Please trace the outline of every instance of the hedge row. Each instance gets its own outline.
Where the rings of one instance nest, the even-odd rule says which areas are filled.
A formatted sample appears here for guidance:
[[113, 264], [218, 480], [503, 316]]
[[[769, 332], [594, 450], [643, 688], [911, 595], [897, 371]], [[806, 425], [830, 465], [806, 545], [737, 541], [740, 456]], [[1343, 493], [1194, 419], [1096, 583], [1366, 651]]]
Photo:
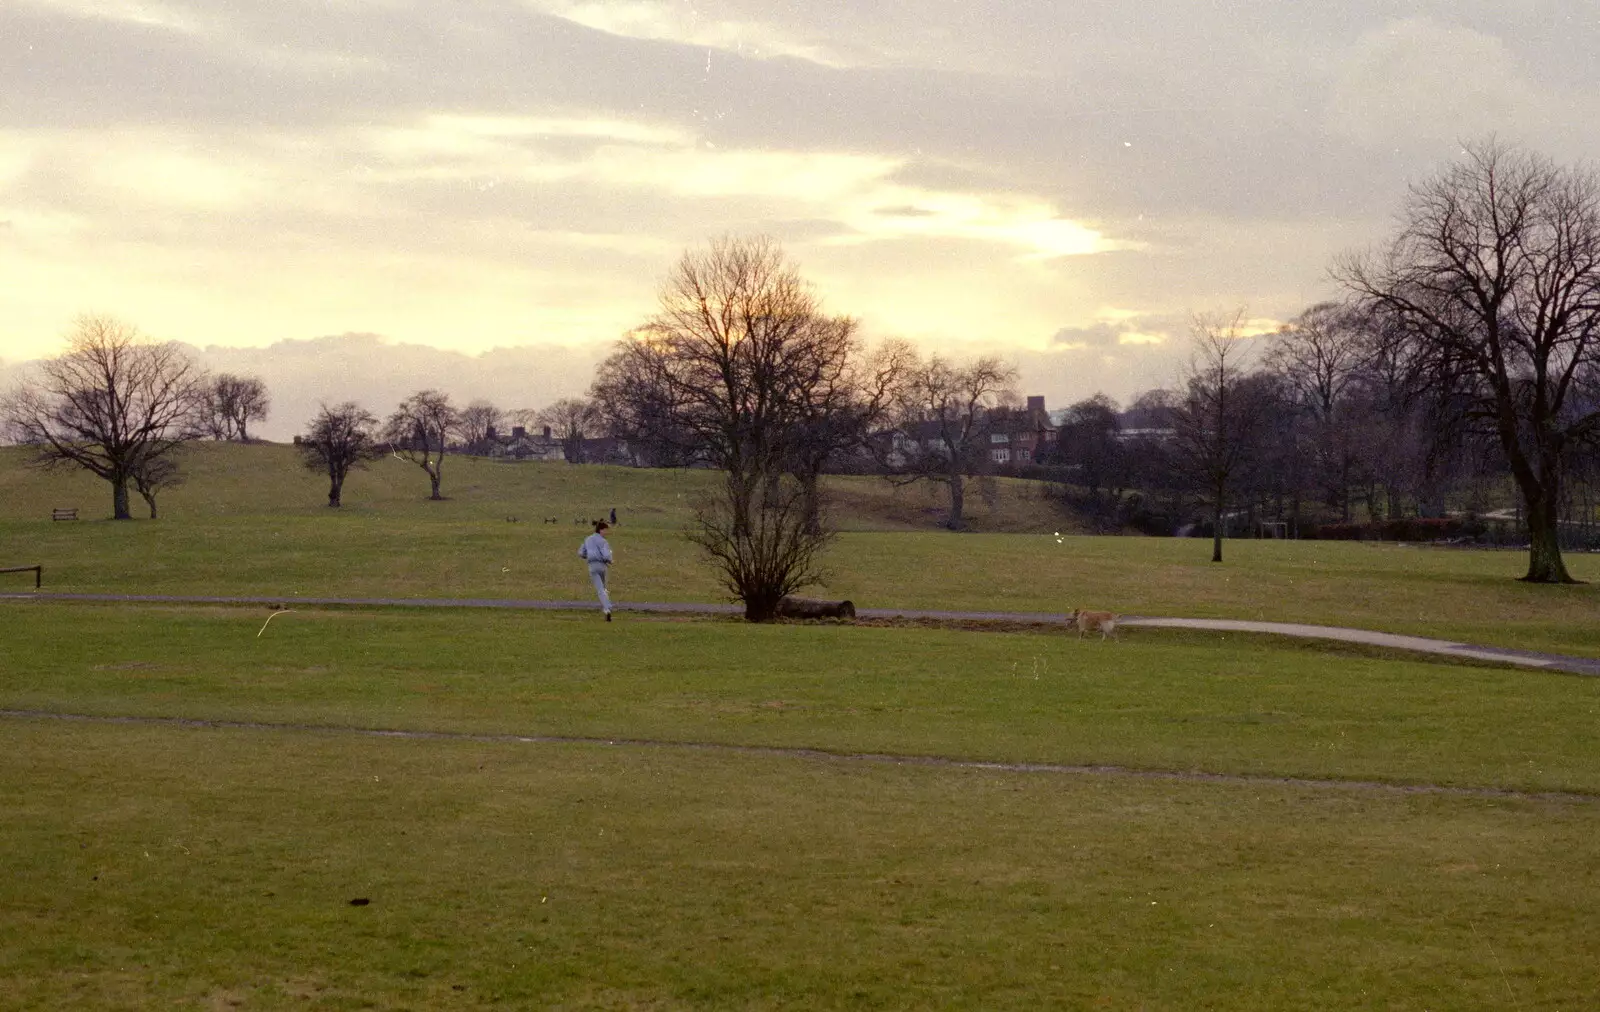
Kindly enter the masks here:
[[1482, 537], [1489, 529], [1481, 519], [1443, 518], [1400, 518], [1365, 524], [1325, 524], [1303, 530], [1302, 537], [1326, 540], [1375, 540], [1423, 542]]

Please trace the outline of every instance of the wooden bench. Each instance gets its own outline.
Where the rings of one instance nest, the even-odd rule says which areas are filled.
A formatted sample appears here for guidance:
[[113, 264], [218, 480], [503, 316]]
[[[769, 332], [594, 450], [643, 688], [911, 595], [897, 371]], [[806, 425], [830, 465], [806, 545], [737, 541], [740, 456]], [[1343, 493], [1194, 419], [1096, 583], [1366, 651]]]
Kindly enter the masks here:
[[36, 578], [36, 589], [40, 588], [42, 584], [42, 565], [35, 565], [33, 566], [25, 566], [0, 568], [0, 573], [8, 573], [34, 571]]
[[54, 508], [52, 511], [52, 521], [78, 520], [78, 508]]

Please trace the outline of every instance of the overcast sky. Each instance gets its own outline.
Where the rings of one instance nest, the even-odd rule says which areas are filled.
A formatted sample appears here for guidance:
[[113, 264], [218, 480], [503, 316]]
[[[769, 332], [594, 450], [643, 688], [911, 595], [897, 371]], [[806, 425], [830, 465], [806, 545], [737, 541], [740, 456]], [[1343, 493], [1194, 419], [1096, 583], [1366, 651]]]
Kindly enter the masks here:
[[1600, 155], [1600, 7], [1591, 0], [1328, 0], [933, 0], [917, 4], [860, 0], [450, 0], [3, 0], [0, 22], [0, 368], [57, 351], [74, 315], [102, 311], [205, 350], [209, 362], [286, 362], [278, 379], [305, 397], [361, 398], [357, 376], [315, 366], [321, 348], [400, 388], [440, 385], [463, 400], [507, 387], [509, 365], [551, 373], [497, 399], [510, 408], [581, 390], [594, 357], [651, 311], [659, 280], [682, 251], [720, 233], [771, 233], [836, 312], [860, 316], [869, 337], [902, 336], [948, 354], [1002, 350], [1055, 405], [1099, 389], [1119, 397], [1172, 379], [1192, 313], [1239, 309], [1266, 327], [1333, 293], [1326, 271], [1334, 254], [1383, 240], [1407, 187], [1459, 156], [1459, 141], [1494, 133], [1568, 163]]

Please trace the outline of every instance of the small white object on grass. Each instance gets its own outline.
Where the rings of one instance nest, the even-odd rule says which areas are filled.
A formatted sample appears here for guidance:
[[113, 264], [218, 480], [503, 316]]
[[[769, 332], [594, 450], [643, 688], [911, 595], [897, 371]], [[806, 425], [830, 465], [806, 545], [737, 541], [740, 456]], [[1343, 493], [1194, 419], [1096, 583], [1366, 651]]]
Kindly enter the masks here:
[[293, 610], [284, 608], [275, 610], [270, 614], [259, 631], [257, 638], [261, 637], [270, 621], [279, 614]]

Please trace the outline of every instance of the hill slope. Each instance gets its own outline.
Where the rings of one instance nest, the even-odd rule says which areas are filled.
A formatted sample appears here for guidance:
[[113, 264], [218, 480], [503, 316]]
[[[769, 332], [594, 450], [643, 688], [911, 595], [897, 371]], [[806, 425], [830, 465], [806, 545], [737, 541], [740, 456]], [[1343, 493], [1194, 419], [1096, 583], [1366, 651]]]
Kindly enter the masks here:
[[[553, 519], [562, 524], [605, 516], [613, 508], [635, 526], [680, 527], [690, 519], [694, 500], [712, 488], [716, 473], [702, 470], [658, 470], [449, 456], [445, 459], [442, 490], [458, 519]], [[180, 459], [187, 481], [157, 498], [163, 517], [290, 516], [326, 512], [327, 478], [305, 469], [292, 445], [204, 443], [187, 446]], [[78, 467], [43, 471], [27, 466], [29, 451], [13, 447], [0, 449], [0, 519], [38, 519], [57, 507], [77, 507], [84, 519], [108, 517], [111, 510], [109, 484]], [[825, 481], [836, 524], [845, 531], [937, 529], [945, 514], [945, 490], [927, 484], [898, 488], [871, 476], [832, 476]], [[967, 521], [975, 531], [1022, 532], [1079, 531], [1079, 525], [1045, 494], [1041, 483], [996, 478], [991, 497], [970, 490], [967, 501]], [[402, 517], [436, 515], [438, 504], [428, 502], [428, 479], [419, 467], [398, 458], [385, 458], [351, 474], [343, 491], [344, 512]], [[143, 501], [133, 498], [135, 517], [148, 515]]]

